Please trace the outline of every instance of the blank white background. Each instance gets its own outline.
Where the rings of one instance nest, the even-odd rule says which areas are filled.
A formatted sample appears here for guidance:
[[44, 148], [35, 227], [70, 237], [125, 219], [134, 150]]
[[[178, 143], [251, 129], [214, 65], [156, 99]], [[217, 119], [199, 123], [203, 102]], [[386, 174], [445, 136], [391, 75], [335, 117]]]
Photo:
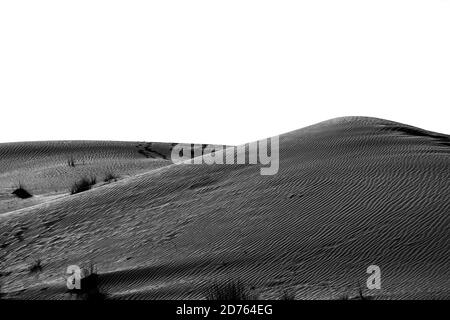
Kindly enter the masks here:
[[114, 1], [114, 0], [0, 1], [0, 141], [84, 139], [95, 140], [132, 140], [238, 144], [286, 132], [338, 116], [357, 115], [380, 117], [450, 134], [450, 2], [442, 0], [310, 1], [187, 0], [179, 1]]

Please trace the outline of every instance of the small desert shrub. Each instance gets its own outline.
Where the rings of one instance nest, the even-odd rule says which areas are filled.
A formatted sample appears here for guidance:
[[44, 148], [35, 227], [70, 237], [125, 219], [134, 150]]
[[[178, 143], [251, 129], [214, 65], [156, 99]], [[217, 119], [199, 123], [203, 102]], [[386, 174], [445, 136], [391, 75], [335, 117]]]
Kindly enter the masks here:
[[37, 259], [30, 265], [29, 270], [30, 273], [34, 273], [41, 272], [43, 268], [42, 265], [42, 261], [39, 259]]
[[21, 199], [27, 199], [32, 197], [32, 194], [27, 190], [23, 184], [19, 183], [19, 184], [16, 189], [12, 192], [12, 194]]
[[372, 297], [368, 296], [365, 296], [363, 292], [363, 290], [361, 286], [359, 286], [358, 291], [358, 298], [356, 299], [363, 300], [372, 300]]
[[246, 287], [239, 281], [232, 281], [221, 284], [217, 283], [210, 287], [207, 293], [206, 300], [227, 300], [231, 301], [248, 300], [254, 300], [257, 298], [250, 293]]
[[76, 165], [75, 160], [73, 156], [71, 156], [71, 157], [67, 159], [67, 163], [69, 167], [75, 167]]
[[97, 272], [96, 267], [91, 263], [88, 268], [83, 268], [83, 277], [80, 281], [80, 289], [72, 289], [67, 292], [76, 294], [79, 299], [86, 300], [104, 300], [107, 298], [107, 294], [101, 290], [101, 281], [100, 276]]
[[82, 178], [78, 181], [73, 184], [70, 190], [71, 195], [86, 191], [90, 190], [92, 187], [92, 186], [96, 184], [96, 177], [94, 176], [90, 176], [92, 177], [84, 177]]
[[108, 183], [112, 181], [116, 182], [119, 178], [119, 176], [111, 172], [109, 172], [105, 174], [104, 182], [107, 183]]

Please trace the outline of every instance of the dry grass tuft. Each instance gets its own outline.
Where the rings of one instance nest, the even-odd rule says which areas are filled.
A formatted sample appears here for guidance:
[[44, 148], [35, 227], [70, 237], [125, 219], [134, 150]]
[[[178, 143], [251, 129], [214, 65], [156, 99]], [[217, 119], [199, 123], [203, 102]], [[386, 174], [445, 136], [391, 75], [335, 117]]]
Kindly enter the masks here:
[[92, 186], [96, 184], [96, 177], [92, 176], [90, 177], [84, 177], [82, 178], [78, 181], [73, 184], [70, 190], [71, 195], [86, 191], [90, 190], [92, 187]]
[[21, 199], [27, 199], [32, 197], [32, 194], [27, 190], [23, 184], [19, 182], [18, 186], [12, 193], [12, 194]]
[[41, 259], [36, 259], [30, 266], [29, 268], [29, 272], [33, 274], [36, 273], [41, 272], [43, 268]]

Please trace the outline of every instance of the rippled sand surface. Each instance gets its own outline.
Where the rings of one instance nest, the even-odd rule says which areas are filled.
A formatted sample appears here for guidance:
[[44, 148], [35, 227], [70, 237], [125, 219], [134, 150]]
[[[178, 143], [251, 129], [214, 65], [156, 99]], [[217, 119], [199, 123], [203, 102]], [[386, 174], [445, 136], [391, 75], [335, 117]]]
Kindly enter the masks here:
[[[2, 288], [8, 298], [66, 299], [64, 273], [68, 265], [94, 263], [102, 278], [103, 288], [111, 298], [160, 299], [203, 298], [211, 283], [240, 279], [262, 299], [277, 299], [285, 290], [294, 291], [297, 299], [337, 299], [345, 295], [354, 296], [361, 286], [365, 295], [385, 299], [412, 298], [450, 298], [450, 284], [450, 137], [380, 119], [351, 117], [334, 119], [280, 136], [280, 167], [277, 175], [260, 176], [260, 165], [173, 165], [167, 158], [171, 145], [159, 145], [157, 154], [136, 143], [88, 142], [56, 147], [52, 143], [0, 144], [0, 232]], [[69, 196], [66, 189], [83, 171], [100, 175], [109, 167], [123, 177], [115, 183], [100, 184], [89, 191]], [[40, 200], [30, 199], [20, 201], [10, 196], [11, 186], [18, 177], [32, 189], [44, 194]], [[382, 290], [365, 290], [366, 268], [373, 263], [381, 268]], [[72, 154], [85, 160], [85, 167], [71, 168], [64, 162]], [[29, 264], [41, 258], [43, 269], [39, 274], [29, 274]]]

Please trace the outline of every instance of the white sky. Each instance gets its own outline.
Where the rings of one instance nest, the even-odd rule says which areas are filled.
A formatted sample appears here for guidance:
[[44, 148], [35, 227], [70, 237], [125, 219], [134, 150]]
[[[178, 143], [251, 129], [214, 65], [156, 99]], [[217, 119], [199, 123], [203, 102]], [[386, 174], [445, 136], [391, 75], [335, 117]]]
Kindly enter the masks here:
[[250, 1], [246, 0], [206, 1], [114, 1], [114, 0], [0, 1], [0, 142], [69, 139], [155, 141], [238, 144], [290, 131], [334, 117], [349, 115], [376, 116], [450, 134], [450, 2], [445, 0], [303, 1]]

